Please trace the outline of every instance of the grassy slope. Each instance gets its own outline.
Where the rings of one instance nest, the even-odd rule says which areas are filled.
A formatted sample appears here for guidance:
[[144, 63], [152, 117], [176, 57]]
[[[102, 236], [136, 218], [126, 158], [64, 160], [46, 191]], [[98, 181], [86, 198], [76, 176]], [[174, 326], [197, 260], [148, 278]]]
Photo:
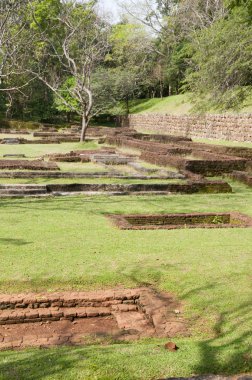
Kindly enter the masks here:
[[[191, 104], [187, 94], [175, 95], [177, 96], [166, 97], [162, 99], [158, 98], [151, 99], [137, 100], [131, 103], [130, 113], [159, 113], [163, 114], [165, 113], [177, 115], [183, 115], [192, 112], [193, 105]], [[245, 101], [243, 106], [239, 113], [252, 113], [252, 96]], [[219, 113], [215, 109], [212, 113]], [[232, 111], [229, 112], [232, 113]]]

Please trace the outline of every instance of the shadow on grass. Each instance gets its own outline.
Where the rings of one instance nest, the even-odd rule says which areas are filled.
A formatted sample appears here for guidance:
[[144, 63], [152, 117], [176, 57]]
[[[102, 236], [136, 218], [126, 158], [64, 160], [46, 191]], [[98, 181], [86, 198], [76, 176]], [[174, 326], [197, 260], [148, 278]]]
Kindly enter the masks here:
[[[142, 350], [136, 354], [131, 343], [123, 343], [115, 345], [96, 345], [81, 347], [61, 347], [49, 349], [31, 349], [19, 352], [0, 352], [0, 380], [12, 380], [73, 379], [78, 378], [82, 379], [113, 380], [141, 380], [158, 379], [165, 368], [169, 368], [169, 364], [175, 359], [162, 348], [155, 352], [159, 344], [154, 342], [149, 346], [147, 341], [146, 346], [141, 342]], [[199, 358], [191, 358], [191, 365], [186, 363], [187, 367], [188, 375], [196, 374], [201, 375], [209, 374], [232, 375], [252, 371], [251, 361], [249, 364], [250, 346], [244, 347], [244, 340], [248, 338], [249, 333], [236, 334], [235, 338], [228, 337], [232, 334], [232, 327], [227, 331], [222, 331], [225, 329], [226, 317], [229, 318], [229, 313], [222, 313], [215, 325], [216, 337], [200, 342], [193, 343], [188, 340], [180, 339], [179, 345], [190, 361], [190, 348], [195, 352], [199, 352]], [[248, 312], [250, 305], [246, 304], [229, 312], [236, 317], [236, 323], [239, 327], [239, 318]], [[146, 365], [155, 366], [156, 377], [146, 375], [147, 371]], [[167, 366], [162, 362], [163, 368], [155, 364], [159, 359], [159, 354], [161, 358], [167, 357]], [[176, 355], [177, 364], [185, 365], [185, 356]], [[226, 343], [222, 345], [217, 341], [227, 334]], [[141, 358], [145, 355], [150, 356], [148, 364]], [[127, 344], [127, 357], [125, 360], [123, 348]], [[177, 376], [185, 373], [181, 367], [181, 372]], [[150, 354], [150, 349], [154, 351]]]
[[22, 239], [0, 238], [0, 244], [9, 245], [9, 244], [19, 246], [27, 245], [28, 244], [32, 244], [32, 242], [29, 242]]
[[[242, 328], [245, 323], [249, 323], [251, 320], [251, 302], [245, 303], [236, 308], [220, 313], [214, 327], [214, 337], [203, 341], [198, 344], [200, 351], [200, 360], [197, 366], [194, 367], [194, 372], [200, 374], [209, 373], [231, 375], [252, 371], [252, 363], [251, 340], [252, 336], [251, 329], [246, 329], [238, 333], [239, 329]], [[223, 354], [226, 358], [223, 362], [220, 358]]]
[[[0, 366], [0, 380], [23, 380], [62, 379], [66, 380], [73, 379], [90, 379], [114, 380], [119, 379], [136, 380], [140, 377], [125, 365], [121, 370], [116, 371], [115, 366], [121, 364], [112, 362], [115, 348], [120, 350], [120, 346], [96, 347], [93, 346], [80, 348], [68, 347], [47, 350], [49, 349], [32, 350], [16, 353], [9, 352], [6, 358]], [[116, 372], [121, 374], [116, 376]], [[110, 367], [113, 373], [110, 373]]]
[[[216, 320], [212, 328], [211, 338], [202, 340], [195, 343], [199, 354], [199, 359], [197, 364], [192, 366], [192, 374], [202, 375], [206, 374], [223, 375], [236, 375], [240, 373], [245, 373], [252, 372], [252, 332], [251, 328], [252, 314], [251, 301], [240, 304], [233, 308], [226, 308], [227, 310], [218, 312]], [[195, 288], [184, 294], [182, 299], [189, 303], [191, 296], [198, 296], [202, 292], [208, 291], [212, 296], [209, 302], [209, 306], [214, 305], [216, 299], [217, 309], [219, 300], [218, 289], [218, 282], [207, 284], [201, 287]], [[129, 276], [135, 283], [139, 282], [139, 271], [136, 271]], [[157, 277], [157, 282], [162, 279], [161, 271]], [[141, 282], [142, 285], [152, 286], [150, 283]], [[205, 318], [203, 310], [199, 319]], [[235, 282], [235, 277], [232, 278]]]

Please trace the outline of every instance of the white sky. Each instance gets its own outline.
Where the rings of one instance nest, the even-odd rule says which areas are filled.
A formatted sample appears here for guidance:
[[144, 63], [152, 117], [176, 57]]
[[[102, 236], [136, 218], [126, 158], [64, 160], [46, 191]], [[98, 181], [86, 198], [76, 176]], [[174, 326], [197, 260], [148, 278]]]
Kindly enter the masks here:
[[103, 4], [105, 9], [112, 11], [115, 11], [117, 8], [116, 1], [114, 0], [100, 0], [101, 4]]
[[116, 19], [118, 18], [118, 7], [116, 3], [116, 0], [100, 0], [99, 2], [101, 6], [101, 7], [106, 13], [108, 12], [113, 14], [113, 18]]

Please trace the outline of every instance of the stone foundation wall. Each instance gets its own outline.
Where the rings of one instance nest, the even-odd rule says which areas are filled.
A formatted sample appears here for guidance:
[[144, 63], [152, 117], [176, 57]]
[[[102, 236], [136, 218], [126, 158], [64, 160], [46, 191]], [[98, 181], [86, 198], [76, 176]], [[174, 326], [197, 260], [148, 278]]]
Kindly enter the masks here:
[[149, 114], [138, 114], [127, 117], [118, 117], [118, 124], [122, 127], [128, 127], [143, 131], [189, 137], [194, 138], [200, 138], [226, 140], [246, 142], [252, 142], [252, 114], [242, 115], [227, 115], [181, 116], [171, 115]]
[[50, 184], [46, 186], [49, 193], [54, 192], [60, 192], [64, 193], [79, 192], [121, 192], [125, 194], [146, 192], [151, 194], [153, 192], [180, 193], [184, 194], [203, 193], [228, 193], [232, 192], [232, 188], [228, 183], [221, 181], [201, 181], [196, 182], [192, 182], [183, 184], [171, 183], [153, 183], [147, 184], [143, 183], [133, 184]]
[[230, 213], [204, 213], [182, 214], [170, 214], [148, 215], [141, 214], [129, 215], [124, 215], [110, 214], [108, 216], [119, 229], [126, 230], [131, 230], [166, 229], [171, 230], [175, 229], [192, 228], [243, 228], [252, 227], [252, 218], [238, 212], [232, 212]]

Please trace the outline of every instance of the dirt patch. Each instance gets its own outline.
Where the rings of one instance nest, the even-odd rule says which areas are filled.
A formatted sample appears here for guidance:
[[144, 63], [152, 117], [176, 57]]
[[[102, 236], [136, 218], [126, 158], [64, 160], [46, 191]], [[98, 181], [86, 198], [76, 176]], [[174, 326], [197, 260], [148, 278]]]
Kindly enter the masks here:
[[0, 327], [0, 349], [16, 349], [24, 347], [39, 347], [66, 344], [85, 344], [92, 335], [99, 337], [108, 337], [121, 335], [114, 317], [108, 317], [104, 318], [99, 317], [95, 318], [79, 319], [73, 323], [69, 320], [65, 320], [52, 322], [30, 323], [12, 325]]
[[33, 346], [46, 346], [64, 344], [82, 344], [91, 337], [109, 337], [115, 340], [127, 340], [138, 339], [142, 337], [173, 337], [187, 334], [187, 328], [181, 313], [182, 308], [172, 295], [165, 293], [159, 293], [147, 288], [90, 292], [81, 292], [40, 294], [0, 295], [0, 350]]
[[166, 229], [171, 230], [175, 229], [194, 228], [241, 228], [252, 227], [252, 218], [237, 212], [232, 212], [228, 213], [203, 213], [181, 214], [170, 214], [148, 215], [137, 214], [135, 215], [108, 215], [108, 216], [118, 228], [125, 230], [143, 230]]

